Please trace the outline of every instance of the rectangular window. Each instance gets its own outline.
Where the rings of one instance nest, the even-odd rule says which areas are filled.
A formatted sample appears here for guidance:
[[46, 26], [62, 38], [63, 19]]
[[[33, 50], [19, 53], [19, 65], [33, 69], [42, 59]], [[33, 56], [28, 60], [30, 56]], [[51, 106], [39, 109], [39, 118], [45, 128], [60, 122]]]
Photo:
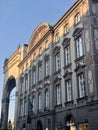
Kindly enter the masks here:
[[27, 115], [27, 102], [24, 101], [24, 115]]
[[43, 54], [42, 53], [42, 47], [40, 47], [39, 50], [39, 55]]
[[82, 72], [79, 76], [78, 74], [78, 84], [79, 94], [79, 98], [81, 98], [85, 96], [85, 77], [83, 73]]
[[48, 39], [45, 43], [45, 48], [46, 50], [49, 46], [49, 42]]
[[45, 92], [45, 107], [48, 108], [49, 106], [49, 91], [47, 89]]
[[69, 31], [69, 24], [66, 24], [64, 27], [64, 34], [67, 34]]
[[55, 70], [56, 72], [60, 70], [60, 53], [57, 53], [55, 56]]
[[42, 108], [42, 95], [40, 93], [38, 96], [38, 108], [40, 112]]
[[81, 35], [80, 37], [79, 37], [75, 40], [76, 44], [76, 57], [78, 58], [82, 56], [83, 56], [83, 43]]
[[68, 102], [71, 101], [72, 101], [72, 84], [71, 80], [67, 80], [65, 84], [66, 84], [66, 98]]
[[55, 36], [55, 42], [58, 42], [60, 39], [59, 33], [58, 32]]
[[46, 78], [49, 74], [49, 60], [46, 60], [45, 63], [45, 76]]
[[65, 61], [65, 65], [66, 67], [69, 63], [70, 65], [70, 47], [68, 46], [64, 48], [64, 53]]
[[36, 70], [33, 70], [32, 76], [33, 80], [33, 85], [37, 84], [36, 83]]
[[25, 80], [25, 91], [27, 91], [28, 87], [28, 77], [26, 77]]
[[32, 100], [33, 109], [32, 110], [34, 114], [36, 109], [36, 108], [35, 104], [36, 105], [35, 97], [33, 97]]
[[41, 64], [38, 68], [38, 81], [41, 81], [42, 79], [42, 66]]
[[29, 73], [29, 90], [31, 87], [31, 70]]
[[57, 105], [59, 105], [61, 104], [61, 89], [60, 85], [57, 85], [56, 88], [56, 99], [57, 103], [56, 101]]
[[20, 91], [21, 95], [23, 93], [23, 89], [24, 85], [23, 84], [23, 79], [21, 82], [21, 93]]
[[79, 23], [80, 21], [80, 13], [77, 13], [75, 17], [75, 24]]

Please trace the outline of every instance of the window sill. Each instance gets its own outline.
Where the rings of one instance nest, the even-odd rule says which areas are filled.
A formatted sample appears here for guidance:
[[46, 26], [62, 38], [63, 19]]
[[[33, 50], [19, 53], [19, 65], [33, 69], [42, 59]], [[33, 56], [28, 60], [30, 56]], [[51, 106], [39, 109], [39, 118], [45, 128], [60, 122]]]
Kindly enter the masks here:
[[44, 111], [49, 111], [49, 107], [44, 107]]
[[81, 22], [81, 19], [80, 21], [74, 24], [74, 28], [78, 26]]
[[65, 38], [69, 33], [69, 31], [65, 33], [63, 35]]
[[72, 99], [71, 101], [67, 101], [65, 102], [65, 106], [67, 106], [69, 104], [73, 104], [74, 102]]
[[64, 66], [63, 69], [67, 69], [67, 68], [71, 67], [72, 63], [68, 63], [70, 64]]
[[83, 59], [84, 58], [84, 54], [83, 56], [79, 56], [81, 57], [75, 59], [74, 61], [77, 62]]
[[44, 77], [44, 80], [47, 80], [51, 77], [48, 75]]
[[89, 97], [85, 96], [77, 99], [76, 98], [77, 102], [78, 103], [83, 100], [87, 100], [88, 98]]
[[59, 105], [55, 105], [55, 108], [61, 108], [62, 106], [62, 104], [57, 104]]
[[61, 71], [61, 69], [55, 72], [54, 71], [54, 75], [59, 74]]
[[42, 82], [42, 80], [38, 81], [38, 84], [41, 84]]

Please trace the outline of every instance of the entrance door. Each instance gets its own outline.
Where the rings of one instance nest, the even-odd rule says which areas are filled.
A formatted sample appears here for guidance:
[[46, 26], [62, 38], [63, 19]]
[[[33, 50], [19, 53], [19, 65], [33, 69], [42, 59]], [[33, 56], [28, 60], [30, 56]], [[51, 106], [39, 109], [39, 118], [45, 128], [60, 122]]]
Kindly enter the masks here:
[[42, 122], [39, 120], [37, 123], [37, 130], [43, 130]]

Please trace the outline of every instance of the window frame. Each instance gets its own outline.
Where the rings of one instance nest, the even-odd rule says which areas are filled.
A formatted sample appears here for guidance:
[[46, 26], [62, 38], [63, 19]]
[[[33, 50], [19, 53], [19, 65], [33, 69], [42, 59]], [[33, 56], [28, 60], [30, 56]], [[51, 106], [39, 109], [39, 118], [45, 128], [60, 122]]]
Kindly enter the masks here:
[[[80, 98], [84, 98], [86, 95], [86, 91], [85, 78], [85, 74], [86, 73], [82, 72], [77, 75], [77, 79], [78, 91], [78, 97]], [[80, 85], [79, 77], [82, 75], [82, 78], [84, 77], [84, 79], [82, 79], [82, 83], [83, 84], [85, 85], [81, 86]], [[84, 92], [81, 91], [82, 89], [83, 91]]]
[[[73, 98], [72, 89], [72, 79], [69, 79], [65, 81], [65, 86], [66, 96], [66, 100], [67, 102], [71, 102]], [[70, 91], [69, 93], [68, 91], [68, 87], [69, 87], [67, 83], [69, 83], [70, 81]], [[70, 93], [70, 96], [69, 94]]]

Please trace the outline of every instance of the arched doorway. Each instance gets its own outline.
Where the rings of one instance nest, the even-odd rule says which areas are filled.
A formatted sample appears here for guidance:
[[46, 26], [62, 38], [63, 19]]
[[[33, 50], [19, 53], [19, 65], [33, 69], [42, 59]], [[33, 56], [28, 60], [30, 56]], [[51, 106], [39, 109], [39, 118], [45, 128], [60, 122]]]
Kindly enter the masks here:
[[39, 120], [38, 119], [37, 126], [37, 130], [43, 130], [43, 126], [41, 121]]
[[76, 130], [75, 122], [73, 117], [71, 113], [69, 114], [67, 114], [65, 121], [66, 130]]
[[16, 85], [16, 81], [14, 77], [12, 76], [9, 78], [8, 79], [5, 86], [4, 85], [3, 94], [2, 104], [1, 117], [1, 129], [7, 130], [8, 116], [9, 108], [10, 94], [14, 87], [15, 89]]

